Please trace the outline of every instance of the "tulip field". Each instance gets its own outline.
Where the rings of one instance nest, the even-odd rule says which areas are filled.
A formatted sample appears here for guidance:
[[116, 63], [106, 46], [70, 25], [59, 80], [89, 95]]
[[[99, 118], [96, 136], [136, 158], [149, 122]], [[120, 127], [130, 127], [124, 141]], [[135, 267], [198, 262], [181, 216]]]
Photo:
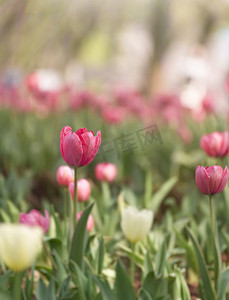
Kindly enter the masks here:
[[[8, 96], [8, 106], [2, 101], [0, 124], [1, 137], [0, 154], [1, 173], [0, 178], [0, 241], [1, 274], [0, 279], [0, 299], [31, 300], [74, 299], [85, 300], [95, 299], [188, 300], [194, 299], [213, 300], [229, 300], [229, 223], [228, 219], [229, 211], [228, 163], [229, 141], [226, 120], [204, 106], [200, 109], [203, 118], [199, 119], [191, 111], [180, 104], [179, 97], [167, 94], [151, 100], [144, 98], [141, 94], [128, 91], [117, 94], [112, 104], [105, 104], [96, 93], [87, 92], [87, 102], [82, 100], [81, 105], [70, 108], [72, 97], [63, 110], [60, 99], [56, 101], [56, 110], [41, 113], [39, 104], [42, 96], [33, 96], [38, 105], [27, 111], [16, 108], [14, 94], [7, 89], [1, 96]], [[100, 104], [108, 110], [117, 109], [115, 121], [100, 114]], [[85, 99], [86, 92], [80, 92], [77, 99]]]
[[170, 0], [117, 0], [113, 1], [93, 0], [54, 0], [40, 1], [0, 0], [0, 300], [229, 300], [229, 54], [229, 0], [192, 0], [188, 1]]

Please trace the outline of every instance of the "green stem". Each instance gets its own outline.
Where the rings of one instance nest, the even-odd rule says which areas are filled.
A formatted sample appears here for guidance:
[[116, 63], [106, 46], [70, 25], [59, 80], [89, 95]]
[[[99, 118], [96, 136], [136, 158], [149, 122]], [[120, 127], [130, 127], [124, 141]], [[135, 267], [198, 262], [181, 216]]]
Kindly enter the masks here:
[[107, 182], [103, 181], [104, 182], [101, 182], [102, 189], [103, 199], [103, 206], [105, 206], [106, 211], [109, 207], [111, 203], [111, 197], [109, 184]]
[[24, 272], [17, 272], [19, 273], [15, 273], [15, 275], [13, 285], [13, 299], [16, 300], [21, 300], [22, 292], [21, 293], [22, 289], [22, 283]]
[[68, 191], [67, 187], [64, 187], [64, 221], [65, 235], [68, 236], [68, 224], [67, 220], [68, 216]]
[[130, 274], [131, 283], [133, 284], [134, 283], [135, 275], [134, 277], [135, 273], [135, 243], [131, 243], [132, 254], [131, 255]]
[[75, 167], [74, 170], [74, 202], [73, 206], [74, 204], [73, 209], [73, 220], [74, 230], [77, 223], [77, 200], [78, 202], [77, 195], [77, 167]]
[[211, 228], [213, 236], [214, 238], [215, 236], [215, 221], [214, 210], [214, 206], [213, 199], [212, 195], [209, 195], [210, 208], [210, 212]]

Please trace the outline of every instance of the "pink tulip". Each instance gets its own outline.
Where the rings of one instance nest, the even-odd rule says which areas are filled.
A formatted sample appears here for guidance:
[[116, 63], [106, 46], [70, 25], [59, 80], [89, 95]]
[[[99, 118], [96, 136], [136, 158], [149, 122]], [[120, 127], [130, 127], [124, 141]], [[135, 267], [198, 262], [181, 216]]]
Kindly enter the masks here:
[[200, 140], [200, 145], [203, 150], [210, 156], [212, 156], [223, 157], [227, 155], [229, 151], [229, 136], [227, 131], [223, 132], [214, 132], [210, 134], [206, 135], [203, 135]]
[[211, 195], [219, 193], [224, 189], [228, 180], [228, 175], [229, 177], [227, 165], [224, 170], [219, 166], [214, 165], [214, 166], [203, 168], [205, 167], [199, 166], [197, 167], [195, 176], [196, 180], [196, 183], [200, 191], [205, 194]]
[[100, 163], [96, 165], [95, 170], [95, 175], [98, 181], [104, 181], [111, 182], [115, 180], [117, 173], [117, 168], [115, 164], [107, 162], [103, 163]]
[[[92, 215], [90, 214], [88, 218], [87, 224], [87, 228], [88, 232], [91, 231], [94, 226], [94, 220]], [[77, 216], [77, 220], [78, 222], [83, 212], [81, 211], [82, 212], [78, 212]]]
[[64, 165], [59, 167], [56, 174], [56, 178], [59, 185], [64, 186], [68, 186], [70, 182], [73, 182], [74, 180], [74, 174], [73, 169], [72, 169], [68, 166], [64, 166]]
[[31, 226], [39, 226], [43, 229], [44, 233], [47, 233], [49, 229], [50, 221], [49, 214], [47, 210], [45, 210], [45, 217], [38, 211], [35, 208], [28, 213], [29, 214], [23, 213], [20, 214], [19, 223], [21, 224], [25, 224]]
[[80, 167], [89, 164], [95, 157], [99, 149], [101, 141], [101, 133], [102, 132], [98, 131], [95, 137], [93, 131], [88, 132], [86, 128], [82, 128], [77, 130], [76, 132], [71, 132], [72, 128], [66, 125], [62, 130], [60, 136], [60, 148], [63, 158], [68, 165], [76, 167]]
[[[81, 179], [77, 181], [77, 194], [78, 202], [83, 202], [87, 201], [90, 195], [91, 191], [91, 187], [90, 182], [86, 179]], [[71, 182], [68, 187], [71, 195], [74, 200], [74, 182]]]

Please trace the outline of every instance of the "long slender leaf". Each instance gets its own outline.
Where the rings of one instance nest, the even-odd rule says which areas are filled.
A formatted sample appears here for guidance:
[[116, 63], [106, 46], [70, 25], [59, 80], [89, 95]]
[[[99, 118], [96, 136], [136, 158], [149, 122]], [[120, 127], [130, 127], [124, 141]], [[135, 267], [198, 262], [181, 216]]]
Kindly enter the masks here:
[[115, 294], [112, 291], [107, 282], [103, 280], [98, 276], [95, 275], [91, 273], [91, 276], [94, 281], [99, 288], [101, 293], [102, 297], [103, 300], [116, 300]]
[[156, 266], [156, 271], [155, 269], [156, 276], [159, 276], [163, 274], [164, 269], [166, 261], [166, 244], [165, 240], [162, 244], [161, 249], [157, 252], [155, 260]]
[[118, 261], [116, 267], [116, 274], [115, 287], [117, 294], [117, 298], [119, 299], [132, 300], [136, 299], [135, 291], [134, 290], [131, 283], [128, 275], [124, 267], [120, 261]]
[[219, 278], [218, 283], [217, 293], [219, 300], [223, 300], [229, 283], [229, 268], [225, 270], [220, 274]]
[[187, 226], [186, 228], [187, 232], [192, 242], [196, 255], [198, 263], [200, 273], [203, 284], [204, 294], [205, 292], [206, 298], [208, 300], [216, 300], [216, 294], [211, 282], [209, 274], [207, 270], [206, 262], [205, 261], [202, 251], [198, 242], [191, 231]]
[[88, 281], [86, 277], [81, 270], [78, 265], [73, 261], [71, 261], [73, 272], [75, 276], [74, 275], [74, 280], [78, 288], [79, 297], [76, 299], [81, 300], [86, 300], [86, 293]]
[[171, 190], [174, 186], [178, 180], [178, 178], [176, 177], [172, 177], [163, 184], [159, 190], [154, 194], [152, 198], [152, 202], [150, 206], [150, 210], [151, 208], [156, 216], [156, 214], [157, 212], [161, 203], [166, 196]]
[[81, 217], [77, 223], [74, 234], [72, 242], [71, 250], [70, 255], [70, 259], [77, 263], [82, 270], [83, 264], [83, 258], [85, 251], [87, 236], [87, 221], [90, 213], [92, 209], [94, 203], [92, 203], [85, 209]]

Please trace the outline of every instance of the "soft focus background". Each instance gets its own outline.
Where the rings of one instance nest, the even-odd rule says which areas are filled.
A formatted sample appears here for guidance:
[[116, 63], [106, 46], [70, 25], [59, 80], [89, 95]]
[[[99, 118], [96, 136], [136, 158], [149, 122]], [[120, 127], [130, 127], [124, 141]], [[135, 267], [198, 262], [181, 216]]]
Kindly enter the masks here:
[[[61, 195], [55, 179], [55, 173], [59, 165], [64, 163], [59, 150], [59, 136], [62, 126], [69, 125], [75, 130], [81, 127], [85, 127], [95, 132], [102, 130], [102, 145], [94, 163], [81, 169], [80, 177], [86, 176], [94, 180], [94, 165], [100, 161], [111, 161], [117, 164], [119, 172], [117, 182], [113, 187], [113, 191], [116, 196], [123, 185], [127, 186], [141, 198], [147, 179], [153, 181], [153, 192], [157, 190], [163, 182], [172, 176], [176, 176], [177, 182], [161, 210], [162, 214], [166, 207], [180, 206], [184, 198], [198, 191], [193, 189], [195, 168], [199, 164], [205, 165], [219, 162], [215, 159], [208, 159], [199, 146], [200, 135], [217, 130], [224, 131], [228, 128], [229, 68], [229, 2], [225, 0], [187, 0], [183, 1], [171, 0], [82, 1], [62, 0], [34, 1], [0, 0], [0, 7], [0, 157], [0, 206], [6, 207], [6, 199], [10, 199], [20, 206], [30, 206], [41, 208], [43, 200], [52, 202], [61, 207]], [[198, 215], [198, 204], [192, 211]]]

